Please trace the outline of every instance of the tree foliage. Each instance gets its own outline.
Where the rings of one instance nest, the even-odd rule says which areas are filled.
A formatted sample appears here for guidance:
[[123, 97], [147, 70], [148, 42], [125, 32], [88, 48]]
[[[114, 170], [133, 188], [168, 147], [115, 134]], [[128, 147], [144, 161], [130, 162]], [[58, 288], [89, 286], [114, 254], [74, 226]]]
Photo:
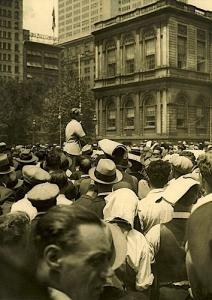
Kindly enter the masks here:
[[37, 115], [41, 114], [42, 108], [43, 100], [48, 89], [48, 86], [43, 82], [39, 80], [32, 80], [23, 82], [19, 82], [12, 79], [8, 81], [1, 80], [0, 85], [0, 135], [4, 137], [8, 143], [13, 144], [28, 142], [27, 138], [32, 130], [32, 124], [33, 118]]
[[79, 81], [71, 70], [64, 73], [58, 85], [51, 89], [48, 94], [45, 103], [44, 108], [46, 117], [43, 120], [43, 124], [46, 131], [49, 132], [50, 137], [55, 140], [58, 140], [60, 127], [59, 125], [60, 119], [57, 117], [61, 116], [61, 124], [63, 136], [64, 136], [65, 127], [70, 120], [70, 114], [71, 108], [75, 107], [79, 107], [81, 101], [82, 115], [82, 122], [88, 136], [92, 138], [95, 134], [94, 129], [94, 123], [93, 119], [95, 112], [95, 103], [92, 91], [87, 88], [83, 81]]

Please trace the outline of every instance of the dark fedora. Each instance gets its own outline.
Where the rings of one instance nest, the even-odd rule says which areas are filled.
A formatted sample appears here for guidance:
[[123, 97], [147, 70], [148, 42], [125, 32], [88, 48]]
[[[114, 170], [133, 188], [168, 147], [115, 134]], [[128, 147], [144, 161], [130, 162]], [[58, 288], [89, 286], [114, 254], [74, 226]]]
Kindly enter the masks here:
[[16, 161], [20, 162], [18, 163], [26, 164], [30, 164], [39, 160], [38, 159], [30, 150], [31, 149], [23, 149], [20, 153], [18, 157], [17, 156]]
[[99, 183], [105, 184], [107, 185], [116, 183], [122, 180], [122, 176], [123, 177], [120, 171], [116, 169], [116, 165], [115, 164], [112, 160], [108, 159], [100, 159], [96, 167], [90, 169], [89, 172], [89, 176], [95, 181]]
[[15, 169], [9, 165], [9, 161], [7, 155], [8, 154], [0, 154], [0, 175], [8, 174], [14, 171]]

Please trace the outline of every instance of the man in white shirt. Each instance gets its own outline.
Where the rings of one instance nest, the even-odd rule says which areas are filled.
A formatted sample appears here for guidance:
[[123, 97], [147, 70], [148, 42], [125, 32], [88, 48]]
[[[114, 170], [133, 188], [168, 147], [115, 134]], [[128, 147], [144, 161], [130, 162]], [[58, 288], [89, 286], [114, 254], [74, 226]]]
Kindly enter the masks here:
[[164, 223], [170, 221], [172, 218], [173, 209], [171, 205], [165, 201], [164, 201], [162, 197], [167, 185], [171, 171], [171, 167], [170, 163], [162, 160], [158, 160], [156, 161], [152, 161], [147, 169], [147, 174], [149, 178], [149, 182], [151, 190], [146, 197], [139, 201], [138, 208], [138, 214], [143, 232], [146, 233], [153, 226], [157, 224]]
[[72, 160], [72, 172], [75, 168], [76, 163], [76, 159], [81, 153], [81, 147], [85, 145], [84, 138], [86, 134], [85, 133], [80, 122], [81, 117], [80, 114], [80, 110], [77, 108], [73, 108], [71, 111], [71, 120], [67, 125], [65, 131], [66, 142], [64, 147], [64, 151], [71, 156]]

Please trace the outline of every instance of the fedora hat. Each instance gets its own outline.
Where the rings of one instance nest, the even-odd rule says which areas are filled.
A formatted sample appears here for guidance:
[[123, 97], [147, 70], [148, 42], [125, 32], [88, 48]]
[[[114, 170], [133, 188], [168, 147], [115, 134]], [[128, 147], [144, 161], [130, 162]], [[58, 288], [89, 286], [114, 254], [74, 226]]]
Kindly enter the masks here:
[[100, 159], [98, 162], [97, 166], [89, 170], [89, 176], [95, 181], [99, 183], [105, 184], [107, 185], [116, 183], [122, 180], [122, 176], [123, 177], [120, 171], [116, 169], [116, 165], [115, 164], [112, 160], [108, 159]]
[[9, 162], [7, 154], [0, 154], [0, 175], [8, 174], [14, 171], [15, 170], [13, 166], [12, 168], [9, 164]]
[[16, 161], [20, 162], [18, 163], [28, 164], [38, 161], [38, 158], [29, 150], [31, 149], [23, 149], [20, 153], [18, 157], [17, 156]]

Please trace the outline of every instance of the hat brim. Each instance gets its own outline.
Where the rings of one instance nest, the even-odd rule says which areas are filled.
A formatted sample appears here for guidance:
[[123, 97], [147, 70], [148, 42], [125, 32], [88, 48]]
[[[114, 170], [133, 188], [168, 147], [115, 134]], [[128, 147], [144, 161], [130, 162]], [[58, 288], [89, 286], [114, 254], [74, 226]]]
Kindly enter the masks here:
[[119, 268], [122, 265], [126, 258], [127, 254], [127, 241], [119, 226], [117, 224], [113, 223], [105, 222], [104, 220], [104, 225], [105, 223], [107, 230], [108, 228], [112, 236], [112, 238], [114, 249], [114, 254], [112, 258], [112, 269], [115, 270]]
[[13, 189], [17, 189], [21, 187], [23, 184], [23, 180], [19, 179], [18, 180], [17, 184], [13, 187]]
[[38, 161], [38, 156], [37, 158], [34, 154], [30, 160], [23, 160], [19, 158], [15, 158], [17, 162], [21, 163], [30, 164], [30, 163]]
[[96, 168], [94, 167], [89, 170], [89, 174], [90, 178], [96, 182], [107, 185], [113, 184], [117, 183], [121, 181], [123, 177], [122, 173], [118, 170], [116, 168], [116, 176], [115, 180], [114, 180], [110, 182], [108, 182], [102, 181], [97, 178], [96, 179], [95, 172]]
[[8, 174], [16, 170], [15, 169], [15, 168], [10, 166], [10, 167], [11, 168], [6, 171], [0, 171], [0, 175]]

